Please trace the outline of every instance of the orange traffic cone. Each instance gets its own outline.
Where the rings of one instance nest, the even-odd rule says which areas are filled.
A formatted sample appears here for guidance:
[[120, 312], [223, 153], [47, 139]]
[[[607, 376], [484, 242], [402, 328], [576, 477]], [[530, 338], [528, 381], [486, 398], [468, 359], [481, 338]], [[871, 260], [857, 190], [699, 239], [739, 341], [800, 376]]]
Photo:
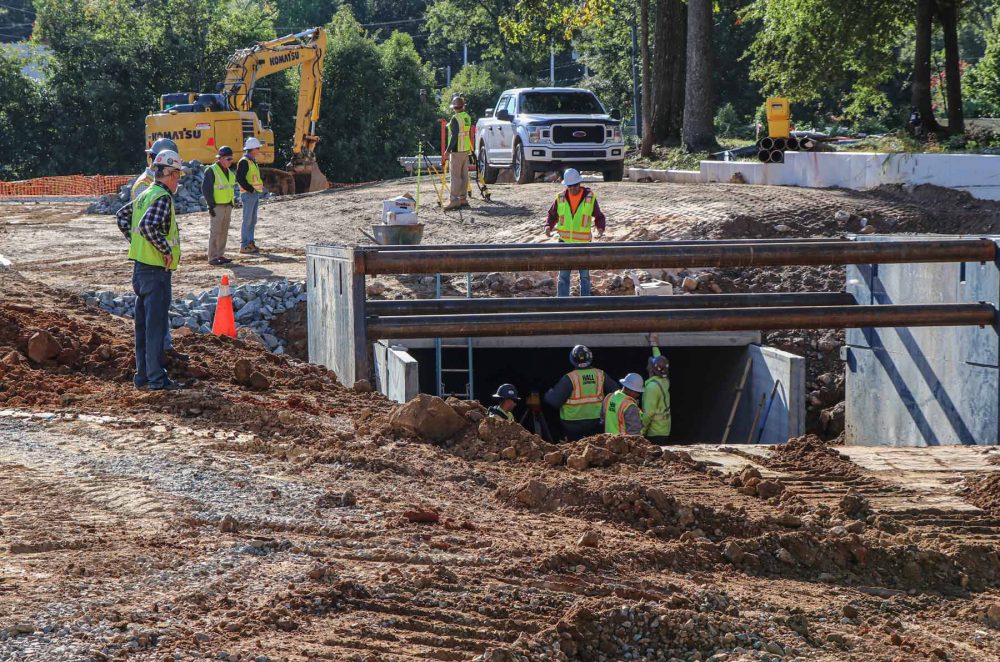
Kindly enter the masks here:
[[212, 333], [215, 335], [223, 335], [236, 338], [236, 331], [233, 306], [231, 292], [228, 275], [223, 274], [213, 322]]

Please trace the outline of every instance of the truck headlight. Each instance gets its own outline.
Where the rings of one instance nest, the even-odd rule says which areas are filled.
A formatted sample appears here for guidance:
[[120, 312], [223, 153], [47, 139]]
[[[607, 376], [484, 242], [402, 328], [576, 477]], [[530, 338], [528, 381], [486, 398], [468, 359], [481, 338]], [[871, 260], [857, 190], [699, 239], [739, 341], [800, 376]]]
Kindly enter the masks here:
[[528, 134], [528, 141], [533, 144], [542, 142], [542, 133], [541, 129], [531, 129]]
[[623, 139], [622, 135], [622, 131], [620, 126], [614, 126], [610, 128], [608, 138], [613, 142], [619, 142]]

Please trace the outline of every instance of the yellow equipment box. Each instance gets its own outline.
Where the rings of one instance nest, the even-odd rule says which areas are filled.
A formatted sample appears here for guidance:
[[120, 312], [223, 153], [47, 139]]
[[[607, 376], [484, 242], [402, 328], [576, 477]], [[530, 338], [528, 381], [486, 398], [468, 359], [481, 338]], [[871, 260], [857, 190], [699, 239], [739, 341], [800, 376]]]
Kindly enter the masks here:
[[789, 138], [790, 115], [789, 100], [783, 97], [771, 97], [766, 100], [766, 112], [768, 124], [768, 133], [771, 138]]

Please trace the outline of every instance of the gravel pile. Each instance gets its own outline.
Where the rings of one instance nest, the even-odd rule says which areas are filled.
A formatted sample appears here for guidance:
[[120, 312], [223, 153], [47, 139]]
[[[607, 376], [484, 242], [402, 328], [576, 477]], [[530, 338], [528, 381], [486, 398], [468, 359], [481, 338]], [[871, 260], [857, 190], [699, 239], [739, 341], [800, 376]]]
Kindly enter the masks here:
[[[176, 213], [182, 214], [203, 211], [207, 211], [208, 207], [201, 192], [206, 166], [198, 160], [183, 162], [191, 169], [191, 173], [182, 177], [175, 198], [175, 205]], [[102, 196], [86, 210], [88, 214], [115, 214], [122, 207], [129, 202], [131, 187], [138, 178], [138, 174], [119, 190], [119, 194], [109, 194]]]
[[[279, 280], [239, 286], [233, 289], [233, 304], [237, 328], [251, 329], [271, 351], [280, 354], [285, 352], [284, 343], [276, 334], [270, 323], [275, 316], [290, 310], [307, 299], [305, 281], [293, 282]], [[210, 334], [218, 295], [218, 287], [198, 294], [189, 294], [172, 302], [170, 309], [170, 324], [173, 329], [185, 327], [199, 333]], [[110, 291], [86, 291], [82, 296], [89, 305], [97, 306], [115, 315], [132, 318], [135, 314], [135, 294], [120, 294]]]

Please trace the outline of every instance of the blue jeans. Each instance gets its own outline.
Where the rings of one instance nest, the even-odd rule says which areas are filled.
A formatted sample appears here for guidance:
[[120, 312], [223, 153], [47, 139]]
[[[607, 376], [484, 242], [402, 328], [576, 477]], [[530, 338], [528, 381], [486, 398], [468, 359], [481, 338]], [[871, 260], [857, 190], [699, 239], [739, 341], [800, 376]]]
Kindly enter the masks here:
[[[570, 283], [572, 270], [560, 270], [557, 283], [557, 297], [565, 297], [570, 296]], [[591, 284], [589, 270], [583, 269], [579, 269], [580, 279], [580, 292], [581, 296], [590, 296], [591, 292]]]
[[253, 193], [241, 192], [242, 210], [241, 243], [241, 248], [244, 248], [254, 242], [255, 229], [258, 219], [258, 210], [260, 197], [260, 193]]
[[133, 382], [137, 387], [147, 386], [154, 389], [164, 387], [169, 381], [163, 364], [164, 338], [169, 325], [168, 320], [171, 286], [171, 272], [165, 268], [135, 262], [133, 273], [133, 289], [136, 295], [135, 316], [135, 341], [136, 371]]

